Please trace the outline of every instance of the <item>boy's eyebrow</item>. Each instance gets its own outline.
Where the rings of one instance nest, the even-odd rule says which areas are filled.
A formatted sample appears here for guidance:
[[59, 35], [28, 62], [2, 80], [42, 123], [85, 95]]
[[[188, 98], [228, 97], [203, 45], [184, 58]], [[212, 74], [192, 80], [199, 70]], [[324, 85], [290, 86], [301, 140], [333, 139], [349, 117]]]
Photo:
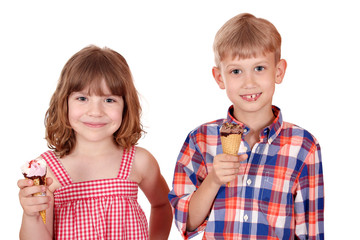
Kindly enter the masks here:
[[[260, 60], [255, 62], [251, 65], [256, 65], [269, 64], [269, 61], [266, 59], [262, 59]], [[232, 62], [225, 66], [226, 67], [239, 67], [240, 65], [240, 68], [243, 64], [242, 63]]]

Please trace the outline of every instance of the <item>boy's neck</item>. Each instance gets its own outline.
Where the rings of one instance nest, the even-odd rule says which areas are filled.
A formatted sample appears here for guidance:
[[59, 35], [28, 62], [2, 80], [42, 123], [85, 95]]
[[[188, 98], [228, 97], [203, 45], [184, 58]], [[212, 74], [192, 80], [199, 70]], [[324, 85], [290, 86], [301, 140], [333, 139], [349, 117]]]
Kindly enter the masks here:
[[234, 111], [233, 114], [236, 119], [244, 124], [249, 127], [252, 132], [259, 132], [265, 128], [267, 126], [268, 126], [274, 121], [275, 117], [272, 110], [272, 106], [269, 107], [261, 111], [251, 112], [245, 112], [237, 111], [234, 107]]
[[274, 121], [275, 117], [272, 111], [272, 106], [269, 107], [271, 108], [267, 108], [261, 111], [251, 112], [244, 112], [236, 111], [234, 108], [234, 117], [239, 121], [243, 123], [250, 128], [250, 132], [248, 132], [244, 138], [245, 140], [248, 144], [251, 150], [255, 144], [260, 141], [260, 132], [267, 126], [268, 126]]

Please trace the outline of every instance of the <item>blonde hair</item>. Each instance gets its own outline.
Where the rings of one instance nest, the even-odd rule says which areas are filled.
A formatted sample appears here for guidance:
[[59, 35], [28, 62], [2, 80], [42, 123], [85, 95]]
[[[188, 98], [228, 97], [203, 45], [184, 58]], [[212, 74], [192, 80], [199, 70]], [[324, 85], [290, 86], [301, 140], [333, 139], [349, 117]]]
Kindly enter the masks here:
[[51, 99], [49, 108], [45, 114], [46, 137], [49, 148], [55, 150], [61, 157], [69, 154], [73, 149], [75, 145], [75, 134], [68, 120], [68, 97], [73, 92], [81, 91], [88, 87], [91, 93], [102, 96], [101, 82], [104, 80], [112, 95], [122, 96], [124, 100], [123, 119], [120, 127], [114, 134], [114, 142], [119, 146], [126, 148], [136, 144], [139, 139], [144, 132], [140, 120], [141, 108], [138, 96], [129, 67], [123, 56], [116, 52], [108, 48], [100, 48], [93, 45], [84, 48], [72, 56], [65, 65], [62, 71], [55, 91]]
[[275, 60], [276, 64], [280, 60], [281, 54], [281, 37], [274, 25], [265, 19], [258, 18], [248, 13], [244, 13], [236, 16], [227, 21], [218, 31], [215, 37], [213, 48], [215, 56], [215, 63], [218, 68], [220, 63], [226, 56], [230, 55], [234, 58], [238, 57], [243, 59], [265, 54], [271, 52], [275, 53]]

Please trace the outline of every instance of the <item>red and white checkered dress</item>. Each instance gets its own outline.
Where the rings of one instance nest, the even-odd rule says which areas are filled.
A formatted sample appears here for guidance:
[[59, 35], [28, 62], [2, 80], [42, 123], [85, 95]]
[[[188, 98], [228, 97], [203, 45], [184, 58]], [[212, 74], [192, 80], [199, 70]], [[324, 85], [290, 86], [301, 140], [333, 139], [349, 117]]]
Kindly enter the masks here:
[[84, 239], [84, 240], [127, 239], [131, 240], [138, 239], [148, 239], [148, 227], [146, 217], [137, 201], [138, 183], [128, 180], [135, 151], [135, 146], [128, 151], [124, 151], [119, 173], [117, 178], [109, 179], [104, 179], [82, 182], [73, 183], [69, 175], [52, 150], [48, 151], [41, 155], [48, 165], [62, 186], [54, 191], [54, 233], [55, 239], [59, 240]]

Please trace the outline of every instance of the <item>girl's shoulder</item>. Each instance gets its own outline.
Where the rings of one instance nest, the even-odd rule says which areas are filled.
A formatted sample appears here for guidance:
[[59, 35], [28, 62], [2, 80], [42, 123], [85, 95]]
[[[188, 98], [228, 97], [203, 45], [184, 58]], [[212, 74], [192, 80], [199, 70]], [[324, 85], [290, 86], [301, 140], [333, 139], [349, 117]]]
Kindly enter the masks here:
[[146, 149], [142, 147], [136, 146], [135, 157], [144, 157], [142, 158], [152, 157], [152, 154]]
[[156, 160], [152, 154], [147, 150], [144, 148], [140, 147], [136, 147], [136, 150], [131, 170], [130, 178], [134, 179], [135, 181], [139, 183], [146, 177], [149, 172], [155, 171], [155, 172], [159, 171], [159, 166]]
[[144, 148], [140, 147], [136, 147], [136, 151], [135, 153], [134, 160], [133, 164], [138, 164], [144, 167], [149, 167], [152, 165], [157, 164], [157, 162], [153, 155], [147, 150]]

